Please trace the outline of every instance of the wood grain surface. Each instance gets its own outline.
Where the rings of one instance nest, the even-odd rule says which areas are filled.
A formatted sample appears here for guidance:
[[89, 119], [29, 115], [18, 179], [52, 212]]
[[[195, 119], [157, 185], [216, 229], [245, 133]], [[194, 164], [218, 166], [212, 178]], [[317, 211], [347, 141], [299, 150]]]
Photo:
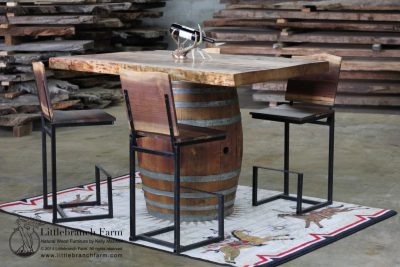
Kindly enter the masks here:
[[317, 54], [319, 55], [305, 56], [299, 56], [295, 58], [304, 58], [328, 61], [330, 64], [330, 71], [323, 74], [305, 76], [287, 80], [287, 85], [285, 99], [291, 101], [297, 101], [305, 103], [311, 103], [325, 105], [334, 105], [341, 66], [342, 58], [340, 57], [328, 54]]
[[188, 59], [177, 61], [172, 58], [171, 51], [142, 51], [138, 52], [127, 52], [59, 57], [50, 58], [49, 62], [50, 68], [59, 69], [100, 73], [118, 75], [122, 69], [127, 69], [146, 72], [153, 71], [164, 72], [169, 73], [174, 80], [181, 80], [205, 84], [225, 86], [237, 86], [272, 80], [284, 79], [311, 74], [322, 73], [328, 71], [330, 65], [326, 62], [318, 61], [257, 56], [222, 55], [216, 54], [212, 54], [212, 59], [204, 61], [199, 58], [195, 61]]

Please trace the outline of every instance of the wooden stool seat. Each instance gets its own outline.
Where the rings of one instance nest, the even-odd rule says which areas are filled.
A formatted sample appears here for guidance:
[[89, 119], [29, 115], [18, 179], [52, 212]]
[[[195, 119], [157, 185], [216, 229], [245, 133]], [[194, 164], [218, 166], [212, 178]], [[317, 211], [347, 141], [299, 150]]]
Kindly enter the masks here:
[[112, 124], [116, 121], [115, 117], [101, 110], [71, 110], [67, 111], [53, 110], [53, 119], [52, 124], [59, 126], [65, 125], [72, 126], [79, 126], [86, 125], [84, 126], [95, 125], [103, 125]]
[[[226, 132], [224, 131], [214, 129], [183, 124], [177, 124], [177, 125], [179, 131], [179, 135], [174, 137], [176, 138], [175, 142], [181, 144], [181, 145], [208, 142], [217, 140], [221, 140], [226, 138]], [[162, 138], [171, 139], [170, 135], [167, 135], [156, 133], [140, 131], [136, 131], [138, 137]]]
[[332, 114], [334, 112], [331, 108], [327, 107], [300, 106], [294, 105], [283, 104], [276, 107], [271, 107], [259, 110], [255, 112], [250, 112], [253, 118], [267, 120], [293, 123], [297, 124], [301, 124], [325, 118]]
[[202, 142], [209, 142], [215, 140], [221, 140], [226, 138], [226, 132], [224, 131], [219, 130], [210, 128], [199, 127], [190, 125], [182, 124], [177, 124], [179, 131], [179, 136], [176, 137], [176, 142], [180, 143], [181, 144], [190, 143], [197, 142], [195, 143]]

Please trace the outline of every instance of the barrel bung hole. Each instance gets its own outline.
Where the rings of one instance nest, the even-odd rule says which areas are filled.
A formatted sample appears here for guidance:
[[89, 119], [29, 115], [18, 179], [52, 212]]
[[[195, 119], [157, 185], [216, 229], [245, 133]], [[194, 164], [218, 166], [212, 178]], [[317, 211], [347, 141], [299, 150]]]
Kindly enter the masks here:
[[230, 153], [229, 152], [229, 147], [224, 147], [223, 149], [223, 153], [226, 154]]

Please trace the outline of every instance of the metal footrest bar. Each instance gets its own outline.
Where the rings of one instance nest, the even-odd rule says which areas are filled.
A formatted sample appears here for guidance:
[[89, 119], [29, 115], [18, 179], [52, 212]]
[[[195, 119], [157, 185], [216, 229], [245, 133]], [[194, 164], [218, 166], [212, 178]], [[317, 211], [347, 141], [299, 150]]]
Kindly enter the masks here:
[[[273, 201], [280, 199], [290, 200], [296, 202], [296, 214], [302, 214], [330, 205], [331, 203], [330, 201], [322, 202], [314, 200], [308, 199], [303, 199], [303, 173], [294, 172], [286, 170], [277, 169], [258, 166], [253, 166], [253, 179], [252, 202], [252, 206], [257, 206]], [[271, 197], [258, 200], [258, 169], [263, 169], [271, 171], [280, 172], [284, 173], [288, 177], [289, 174], [293, 174], [297, 175], [297, 195], [293, 196], [289, 195], [289, 184], [285, 183], [284, 193], [279, 194]], [[304, 203], [312, 205], [312, 206], [303, 209], [302, 204]]]
[[[179, 241], [177, 245], [175, 242], [170, 242], [155, 238], [153, 236], [159, 235], [167, 232], [174, 231], [176, 227], [175, 222], [173, 226], [169, 226], [159, 229], [147, 232], [129, 237], [130, 241], [141, 240], [164, 246], [170, 248], [174, 249], [178, 247], [178, 251], [174, 251], [178, 254], [189, 250], [197, 248], [224, 240], [224, 195], [217, 193], [209, 192], [192, 188], [180, 186], [181, 189], [192, 190], [201, 193], [212, 195], [218, 199], [218, 236], [216, 237], [183, 246], [182, 246]], [[180, 208], [179, 204], [175, 203], [175, 208]]]
[[[53, 223], [65, 222], [80, 221], [91, 220], [95, 220], [109, 218], [113, 218], [113, 210], [112, 187], [112, 178], [110, 174], [104, 170], [101, 166], [95, 165], [95, 174], [96, 196], [96, 200], [94, 201], [86, 202], [72, 203], [56, 204], [48, 205], [49, 208], [53, 208], [53, 205], [56, 205], [57, 212], [60, 214], [61, 218], [56, 218]], [[85, 216], [80, 216], [68, 217], [64, 212], [63, 208], [70, 208], [84, 206], [94, 206], [101, 205], [100, 184], [100, 172], [107, 176], [107, 185], [108, 207], [108, 214], [95, 215]]]
[[[283, 194], [282, 193], [280, 198], [283, 199], [288, 200], [297, 201], [297, 196], [292, 196]], [[321, 203], [321, 202], [313, 200], [308, 199], [304, 199], [303, 197], [302, 202], [302, 203], [311, 204], [313, 205]]]
[[317, 204], [313, 206], [303, 209], [302, 208], [302, 213], [306, 213], [317, 209], [325, 207], [332, 204], [328, 201], [324, 202], [320, 203], [322, 202], [320, 202]]
[[200, 241], [189, 245], [183, 246], [181, 246], [180, 252], [184, 252], [190, 250], [201, 247], [211, 244], [219, 242], [224, 240], [224, 238], [216, 237], [215, 238], [211, 238], [206, 240]]
[[172, 226], [174, 225], [170, 226], [159, 229], [153, 231], [145, 232], [147, 233], [142, 233], [141, 236], [152, 236], [161, 234], [172, 231], [174, 230], [174, 226]]
[[143, 240], [152, 243], [167, 247], [173, 249], [174, 249], [175, 245], [173, 242], [170, 242], [155, 238], [151, 237], [142, 234], [137, 236], [137, 240]]
[[[96, 202], [98, 201], [91, 201], [87, 202], [71, 203], [64, 203], [58, 204], [56, 205], [62, 208], [69, 208], [83, 206], [93, 206], [100, 205]], [[52, 205], [47, 205], [46, 209], [52, 208]]]

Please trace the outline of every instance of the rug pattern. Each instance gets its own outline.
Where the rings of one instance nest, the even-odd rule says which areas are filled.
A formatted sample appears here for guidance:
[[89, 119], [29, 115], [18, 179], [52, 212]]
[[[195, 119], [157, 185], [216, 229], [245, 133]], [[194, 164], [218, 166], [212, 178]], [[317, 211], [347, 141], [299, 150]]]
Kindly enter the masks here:
[[[394, 215], [394, 211], [351, 204], [336, 202], [332, 205], [300, 216], [295, 214], [295, 203], [287, 200], [279, 200], [256, 207], [251, 206], [251, 187], [239, 186], [233, 214], [225, 219], [225, 241], [182, 253], [187, 256], [220, 264], [235, 266], [275, 266], [311, 251]], [[65, 227], [82, 230], [103, 236], [114, 238], [129, 242], [129, 176], [113, 179], [114, 218], [92, 221], [61, 223]], [[5, 212], [46, 222], [51, 222], [51, 210], [42, 209], [43, 199], [40, 195], [35, 197], [0, 205], [0, 210]], [[139, 176], [136, 180], [137, 202], [137, 233], [154, 230], [171, 224], [171, 222], [153, 217], [147, 213]], [[207, 222], [198, 222], [182, 223], [181, 237], [183, 245], [203, 240], [217, 234], [217, 220]], [[95, 184], [91, 184], [80, 187], [72, 188], [58, 192], [59, 203], [68, 203], [91, 200], [95, 199]], [[107, 213], [106, 192], [106, 185], [103, 181], [101, 188], [102, 205], [95, 207], [81, 207], [66, 209], [66, 214], [71, 216], [100, 214]], [[167, 248], [143, 241], [138, 241], [133, 243], [170, 252]], [[278, 192], [264, 190], [259, 190], [259, 198], [271, 196]], [[173, 241], [173, 235], [172, 232], [157, 236], [167, 241]]]

